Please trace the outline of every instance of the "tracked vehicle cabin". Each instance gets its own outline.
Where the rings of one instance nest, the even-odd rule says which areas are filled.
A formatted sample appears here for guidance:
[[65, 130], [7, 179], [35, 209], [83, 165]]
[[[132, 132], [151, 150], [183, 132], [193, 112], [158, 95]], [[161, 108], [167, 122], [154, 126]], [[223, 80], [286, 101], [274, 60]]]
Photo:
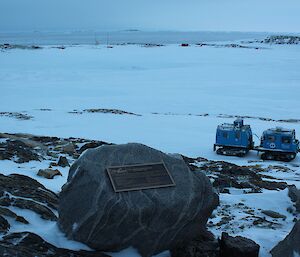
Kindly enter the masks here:
[[250, 125], [244, 125], [243, 119], [236, 119], [233, 124], [226, 123], [222, 124], [217, 127], [216, 138], [216, 142], [214, 145], [214, 150], [217, 154], [228, 155], [239, 156], [243, 156], [248, 153], [249, 150], [253, 148], [253, 138], [251, 129]]

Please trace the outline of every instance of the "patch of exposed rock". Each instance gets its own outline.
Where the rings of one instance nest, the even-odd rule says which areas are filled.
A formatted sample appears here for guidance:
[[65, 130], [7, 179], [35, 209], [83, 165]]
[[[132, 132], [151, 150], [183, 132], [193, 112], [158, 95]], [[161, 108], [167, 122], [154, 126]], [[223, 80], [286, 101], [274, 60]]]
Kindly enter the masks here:
[[5, 44], [0, 44], [0, 49], [5, 50], [18, 49], [27, 50], [31, 50], [42, 49], [42, 47], [41, 46], [31, 45], [32, 46], [22, 45], [15, 44], [3, 43]]
[[30, 161], [40, 161], [42, 158], [35, 149], [29, 146], [25, 143], [19, 140], [17, 140], [9, 139], [4, 142], [0, 142], [0, 160], [13, 160], [18, 163], [22, 163]]
[[258, 257], [259, 251], [260, 246], [250, 239], [243, 237], [239, 236], [233, 237], [223, 232], [221, 238], [217, 240], [212, 236], [202, 237], [177, 245], [174, 249], [171, 249], [171, 257]]
[[54, 177], [59, 175], [62, 176], [61, 172], [57, 169], [53, 170], [55, 169], [53, 169], [47, 168], [49, 169], [40, 169], [37, 174], [39, 176], [49, 179], [53, 179]]
[[97, 113], [110, 114], [123, 115], [127, 115], [142, 116], [142, 115], [131, 112], [126, 111], [118, 109], [111, 109], [99, 108], [95, 108], [93, 109], [75, 110], [69, 112], [69, 113], [74, 114], [92, 113]]
[[295, 205], [296, 211], [300, 213], [300, 190], [295, 187], [297, 186], [293, 185], [291, 186], [289, 186], [288, 190], [289, 190], [288, 194], [291, 199], [291, 201], [295, 203]]
[[300, 221], [297, 221], [294, 226], [291, 232], [287, 235], [285, 239], [278, 243], [271, 251], [272, 257], [295, 257], [295, 253], [296, 254], [300, 255]]
[[12, 218], [16, 221], [24, 224], [29, 224], [29, 223], [24, 217], [20, 216], [19, 216], [15, 213], [9, 209], [4, 207], [0, 207], [0, 215]]
[[208, 233], [207, 234], [192, 240], [179, 243], [175, 247], [170, 250], [171, 254], [171, 257], [220, 257], [220, 249], [218, 240], [216, 240], [212, 234]]
[[187, 164], [194, 170], [204, 171], [211, 179], [214, 187], [218, 189], [219, 192], [222, 192], [226, 188], [232, 187], [240, 189], [247, 189], [246, 193], [254, 193], [261, 192], [261, 189], [276, 190], [283, 190], [288, 186], [286, 182], [271, 181], [268, 179], [273, 178], [260, 173], [266, 170], [258, 166], [239, 166], [235, 164], [222, 161], [211, 161], [200, 159], [195, 159], [191, 158], [183, 157]]
[[70, 165], [67, 158], [64, 156], [60, 156], [58, 161], [57, 165], [62, 167], [66, 167], [70, 166]]
[[273, 35], [261, 40], [255, 40], [243, 42], [244, 43], [254, 43], [275, 44], [284, 45], [286, 44], [291, 45], [295, 45], [300, 44], [300, 38], [299, 36], [285, 35]]
[[253, 241], [253, 240], [243, 237], [239, 236], [233, 237], [223, 232], [220, 241], [220, 257], [257, 257], [259, 256], [259, 252], [260, 246]]
[[41, 184], [35, 180], [26, 176], [14, 174], [7, 176], [0, 174], [0, 213], [1, 215], [15, 218], [15, 220], [24, 223], [29, 223], [22, 217], [20, 217], [8, 209], [8, 207], [13, 206], [23, 209], [27, 209], [35, 212], [41, 216], [41, 218], [48, 220], [56, 221], [57, 218], [53, 211], [57, 209], [58, 201], [58, 196], [54, 193], [46, 188]]
[[141, 116], [141, 115], [134, 113], [130, 112], [117, 109], [87, 109], [83, 110], [83, 112], [94, 113], [107, 113], [112, 114], [125, 115], [123, 114], [128, 115]]
[[20, 120], [31, 120], [33, 117], [25, 113], [13, 112], [0, 112], [0, 116], [3, 116], [13, 118]]
[[278, 35], [276, 36], [271, 36], [264, 39], [263, 43], [272, 44], [300, 44], [300, 38], [299, 36], [283, 35]]
[[[88, 148], [92, 148], [103, 145], [108, 144], [108, 143], [101, 141], [84, 139], [80, 138], [63, 138], [43, 136], [37, 136], [29, 134], [24, 134], [20, 133], [16, 134], [0, 133], [0, 160], [11, 160], [18, 163], [22, 163], [31, 161], [35, 161], [50, 160], [54, 163], [58, 163], [64, 167], [68, 166], [69, 162], [74, 160], [78, 158], [81, 153]], [[66, 157], [70, 160], [66, 162]]]
[[10, 229], [10, 225], [6, 219], [2, 216], [0, 214], [0, 233], [5, 233]]
[[0, 256], [9, 256], [32, 257], [92, 257], [110, 257], [104, 253], [98, 252], [86, 251], [82, 250], [78, 251], [68, 250], [70, 249], [59, 248], [49, 243], [44, 240], [39, 236], [33, 233], [29, 232], [24, 232], [20, 233], [14, 233], [4, 236], [0, 243]]
[[276, 219], [284, 219], [284, 221], [287, 217], [286, 216], [279, 213], [275, 211], [269, 210], [262, 210], [262, 213], [269, 217]]

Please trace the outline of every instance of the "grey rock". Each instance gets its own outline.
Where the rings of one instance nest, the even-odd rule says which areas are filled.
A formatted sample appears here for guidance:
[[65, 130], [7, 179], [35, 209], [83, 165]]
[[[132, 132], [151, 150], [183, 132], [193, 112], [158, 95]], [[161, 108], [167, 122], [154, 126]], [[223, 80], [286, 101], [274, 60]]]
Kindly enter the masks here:
[[108, 143], [101, 141], [93, 141], [86, 143], [81, 147], [80, 148], [78, 152], [81, 154], [82, 153], [86, 150], [91, 148], [95, 148], [103, 145], [108, 145]]
[[274, 35], [266, 38], [263, 42], [263, 43], [272, 44], [300, 44], [300, 37], [296, 36], [286, 35]]
[[12, 160], [18, 163], [23, 163], [31, 161], [40, 161], [41, 157], [37, 152], [37, 151], [20, 140], [6, 140], [6, 142], [0, 143], [0, 160]]
[[57, 218], [53, 211], [57, 209], [58, 202], [58, 198], [56, 194], [47, 189], [41, 184], [35, 180], [31, 178], [22, 175], [14, 174], [7, 176], [0, 174], [0, 214], [13, 218], [17, 221], [24, 223], [29, 223], [22, 217], [17, 215], [11, 211], [4, 207], [14, 206], [20, 208], [24, 209], [28, 209], [35, 212], [41, 216], [41, 218], [48, 220], [55, 221], [57, 220]]
[[296, 188], [296, 186], [294, 185], [292, 185], [288, 187], [288, 195], [291, 199], [291, 201], [295, 203], [296, 211], [299, 212], [300, 212], [300, 190]]
[[[103, 146], [85, 151], [83, 155], [72, 165], [69, 172], [68, 181], [64, 186], [60, 195], [59, 212], [59, 227], [71, 238], [82, 242], [97, 250], [106, 251], [119, 251], [131, 246], [137, 249], [142, 256], [151, 256], [165, 250], [173, 248], [178, 242], [187, 241], [200, 236], [206, 231], [205, 227], [209, 216], [218, 204], [218, 196], [214, 193], [209, 179], [201, 172], [192, 172], [183, 161], [169, 156], [159, 151], [143, 145], [131, 143], [125, 145]], [[112, 166], [160, 162], [165, 163], [177, 186], [157, 189], [152, 189], [115, 193], [106, 171], [107, 167]]]
[[294, 257], [294, 253], [300, 254], [300, 221], [297, 221], [294, 226], [291, 232], [287, 235], [285, 239], [278, 243], [271, 251], [272, 257]]
[[110, 257], [102, 252], [88, 251], [81, 250], [79, 251], [75, 251], [67, 249], [55, 247], [55, 246], [45, 241], [40, 237], [34, 233], [26, 232], [19, 233], [14, 233], [4, 236], [0, 243], [0, 256], [30, 257]]
[[239, 236], [233, 237], [224, 232], [223, 232], [219, 243], [220, 245], [220, 257], [258, 257], [259, 255], [259, 249], [261, 247], [252, 240], [244, 237]]
[[22, 199], [14, 199], [12, 203], [12, 206], [15, 206], [24, 209], [28, 209], [33, 211], [40, 215], [41, 217], [42, 218], [46, 220], [56, 221], [57, 219], [56, 215], [54, 214], [52, 210], [45, 206], [41, 204], [30, 200]]
[[39, 176], [49, 179], [53, 179], [55, 176], [60, 175], [60, 176], [62, 175], [60, 171], [56, 169], [54, 170], [49, 168], [47, 169], [40, 169], [37, 174]]
[[266, 215], [270, 217], [278, 219], [279, 218], [285, 219], [287, 218], [286, 216], [274, 211], [270, 210], [262, 210], [261, 212]]
[[75, 147], [73, 143], [69, 143], [63, 146], [62, 147], [62, 152], [65, 153], [66, 153], [72, 156], [75, 152], [76, 152]]
[[70, 166], [68, 160], [65, 156], [60, 156], [57, 164], [59, 165], [57, 166], [65, 167]]
[[202, 158], [198, 158], [194, 159], [193, 158], [183, 157], [188, 166], [193, 170], [198, 170], [199, 164], [201, 164], [201, 169], [207, 172], [208, 176], [213, 179], [213, 186], [221, 192], [222, 192], [224, 188], [230, 188], [232, 187], [240, 189], [251, 189], [251, 193], [256, 193], [260, 192], [264, 188], [268, 190], [284, 190], [289, 185], [285, 182], [270, 181], [263, 178], [265, 177], [260, 173], [266, 171], [266, 170], [258, 166], [239, 166], [235, 164], [222, 161], [209, 161]]
[[123, 115], [127, 115], [142, 116], [139, 114], [134, 113], [121, 110], [117, 109], [86, 109], [84, 110], [83, 111], [83, 112], [92, 113], [103, 113], [114, 114]]
[[[58, 203], [58, 196], [53, 192], [44, 187], [44, 186], [35, 180], [29, 177], [23, 175], [17, 174], [13, 174], [6, 176], [0, 173], [0, 196], [3, 191], [10, 193], [14, 197], [30, 198], [36, 202], [39, 202], [48, 206], [53, 209], [57, 209]], [[8, 198], [0, 198], [0, 206], [1, 204], [1, 200], [4, 199], [3, 202], [4, 202], [3, 206], [9, 206], [9, 202], [4, 201]]]
[[0, 233], [5, 233], [10, 229], [10, 225], [6, 219], [2, 216], [0, 214]]
[[213, 237], [208, 237], [204, 236], [204, 237], [199, 238], [186, 242], [179, 244], [173, 249], [171, 249], [171, 257], [219, 257], [219, 245], [218, 240], [217, 240], [212, 236]]
[[6, 216], [12, 218], [13, 218], [17, 221], [25, 224], [29, 224], [29, 223], [24, 217], [20, 216], [17, 215], [17, 214], [10, 210], [6, 208], [2, 207], [0, 207], [0, 215]]

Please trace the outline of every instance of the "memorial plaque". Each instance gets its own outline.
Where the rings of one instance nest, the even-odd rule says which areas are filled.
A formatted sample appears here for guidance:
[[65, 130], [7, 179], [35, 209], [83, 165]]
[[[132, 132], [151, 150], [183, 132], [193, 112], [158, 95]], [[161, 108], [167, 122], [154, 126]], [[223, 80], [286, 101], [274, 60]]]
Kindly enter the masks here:
[[157, 163], [135, 165], [115, 166], [106, 168], [113, 187], [115, 192], [119, 192], [137, 190], [143, 189], [158, 188], [164, 187], [175, 186], [175, 182], [163, 162]]

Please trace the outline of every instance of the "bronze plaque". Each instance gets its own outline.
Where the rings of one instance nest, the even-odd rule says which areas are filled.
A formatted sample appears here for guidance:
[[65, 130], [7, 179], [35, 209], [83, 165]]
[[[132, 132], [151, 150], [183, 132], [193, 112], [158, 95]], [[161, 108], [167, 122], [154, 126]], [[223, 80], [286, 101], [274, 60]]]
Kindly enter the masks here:
[[175, 182], [163, 162], [157, 163], [135, 165], [115, 166], [107, 168], [108, 174], [115, 192], [120, 192], [136, 190], [155, 188], [167, 187], [171, 186], [175, 186]]

